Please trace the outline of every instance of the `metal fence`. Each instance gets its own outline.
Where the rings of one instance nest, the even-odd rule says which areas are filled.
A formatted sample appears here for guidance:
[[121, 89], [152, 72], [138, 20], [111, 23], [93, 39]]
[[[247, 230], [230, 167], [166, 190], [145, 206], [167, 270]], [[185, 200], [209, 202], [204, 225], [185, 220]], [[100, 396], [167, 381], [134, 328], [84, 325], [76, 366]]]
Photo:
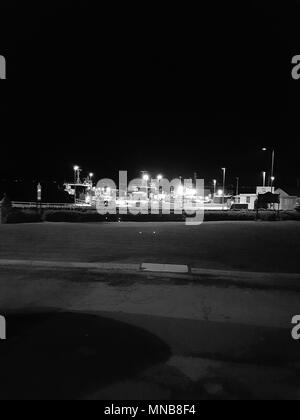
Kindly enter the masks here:
[[62, 203], [47, 203], [27, 202], [14, 202], [12, 203], [14, 208], [25, 209], [34, 209], [38, 208], [49, 209], [56, 209], [73, 210], [81, 208], [91, 208], [91, 206], [87, 205], [78, 204]]

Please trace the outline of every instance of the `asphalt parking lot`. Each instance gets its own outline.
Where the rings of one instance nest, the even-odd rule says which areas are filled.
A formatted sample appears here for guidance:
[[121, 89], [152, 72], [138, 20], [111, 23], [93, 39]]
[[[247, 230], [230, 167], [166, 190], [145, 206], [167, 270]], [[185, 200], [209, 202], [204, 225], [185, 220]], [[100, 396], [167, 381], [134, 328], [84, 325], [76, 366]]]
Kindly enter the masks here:
[[[78, 225], [56, 224], [1, 226], [0, 265], [0, 309], [7, 319], [7, 340], [0, 342], [3, 380], [0, 387], [0, 399], [142, 399], [195, 399], [300, 399], [300, 359], [299, 342], [293, 340], [291, 334], [291, 319], [300, 311], [299, 272], [299, 226], [293, 222], [281, 223], [208, 223], [195, 229], [176, 224], [98, 224]], [[146, 261], [153, 263], [181, 263], [200, 268], [193, 275], [133, 271]]]

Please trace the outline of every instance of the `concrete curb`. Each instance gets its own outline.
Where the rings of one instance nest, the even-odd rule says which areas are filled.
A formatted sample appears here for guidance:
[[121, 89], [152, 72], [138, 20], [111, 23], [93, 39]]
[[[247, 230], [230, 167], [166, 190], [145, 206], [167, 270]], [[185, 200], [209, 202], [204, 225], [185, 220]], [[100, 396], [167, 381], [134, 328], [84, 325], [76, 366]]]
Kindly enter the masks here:
[[0, 267], [13, 267], [17, 268], [24, 267], [46, 269], [44, 268], [55, 269], [80, 269], [101, 272], [119, 273], [124, 272], [129, 274], [153, 276], [160, 276], [197, 282], [210, 285], [234, 285], [239, 287], [260, 288], [267, 288], [300, 291], [300, 274], [296, 273], [271, 273], [249, 272], [192, 268], [187, 266], [183, 266], [168, 264], [129, 264], [107, 263], [70, 262], [58, 261], [19, 260], [4, 259], [0, 259]]
[[99, 270], [132, 271], [137, 271], [141, 268], [139, 264], [126, 264], [104, 263], [85, 263], [75, 262], [53, 261], [49, 261], [27, 260], [12, 260], [0, 259], [0, 266], [11, 266], [15, 267], [17, 266], [30, 267], [43, 268], [47, 268], [80, 269], [94, 269]]
[[286, 290], [300, 292], [300, 274], [296, 273], [283, 273], [249, 272], [218, 270], [202, 269], [195, 268], [191, 270], [192, 274], [201, 280], [201, 278], [205, 278], [206, 282], [208, 282], [210, 278], [214, 284], [230, 284], [242, 287]]

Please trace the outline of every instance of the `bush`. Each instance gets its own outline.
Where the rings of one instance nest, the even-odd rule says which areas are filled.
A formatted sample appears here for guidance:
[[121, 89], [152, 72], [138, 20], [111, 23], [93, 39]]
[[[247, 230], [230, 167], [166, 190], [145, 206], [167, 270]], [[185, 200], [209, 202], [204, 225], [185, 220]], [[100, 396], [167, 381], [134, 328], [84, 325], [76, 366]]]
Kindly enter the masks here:
[[101, 215], [96, 212], [90, 212], [83, 212], [79, 215], [79, 219], [81, 223], [92, 222], [100, 222], [113, 221], [117, 221], [117, 216], [115, 215]]
[[184, 222], [185, 218], [183, 215], [143, 215], [142, 214], [136, 215], [129, 214], [125, 215], [101, 215], [94, 211], [46, 211], [43, 216], [43, 220], [49, 222], [57, 222], [76, 223], [99, 222], [115, 222], [119, 221], [126, 222], [149, 222], [172, 221], [179, 221]]
[[[112, 222], [184, 222], [187, 216], [183, 215], [172, 214], [168, 215], [153, 215], [155, 214], [144, 215], [140, 214], [136, 215], [129, 214], [125, 215], [100, 215], [95, 211], [87, 210], [77, 211], [55, 210], [44, 212], [43, 220], [49, 222], [81, 223]], [[204, 218], [204, 222], [215, 221], [256, 221], [256, 211], [246, 211], [205, 211]], [[263, 221], [269, 221], [284, 220], [282, 221], [296, 220], [300, 221], [300, 213], [295, 211], [287, 212], [280, 212], [280, 216], [278, 218], [278, 213], [273, 211], [260, 211], [258, 218]]]
[[119, 221], [128, 222], [184, 222], [185, 220], [185, 216], [181, 214], [169, 214], [165, 215], [161, 214], [151, 214], [147, 215], [139, 214], [137, 215], [130, 214], [126, 215], [121, 215], [117, 218], [121, 220]]
[[258, 216], [260, 220], [265, 221], [276, 221], [280, 220], [280, 215], [278, 215], [278, 213], [274, 211], [261, 211], [263, 212], [259, 212], [259, 216]]
[[207, 221], [254, 221], [256, 218], [256, 212], [252, 211], [209, 211], [205, 212], [204, 220]]
[[99, 220], [100, 214], [99, 216], [96, 212], [94, 213], [86, 213], [78, 211], [46, 211], [43, 216], [43, 220], [49, 222], [59, 222], [76, 223], [80, 223], [89, 221], [103, 221], [103, 217], [102, 215], [100, 220]]
[[[185, 222], [186, 216], [179, 214], [173, 214], [165, 215], [161, 214], [157, 215], [153, 214], [146, 215], [142, 214], [135, 215], [131, 214], [121, 215], [101, 215], [94, 211], [63, 211], [58, 210], [54, 211], [47, 211], [44, 213], [43, 220], [50, 222], [82, 223], [91, 222], [118, 222], [116, 221], [125, 222]], [[256, 219], [256, 212], [246, 211], [211, 211], [209, 212], [205, 212], [205, 221], [252, 221]]]
[[28, 210], [28, 211], [23, 210], [23, 211], [15, 209], [13, 209], [9, 214], [8, 216], [7, 223], [10, 224], [32, 223], [37, 223], [41, 222], [41, 217], [36, 211], [32, 211]]
[[281, 213], [281, 220], [288, 221], [300, 221], [300, 213], [297, 211], [285, 211]]

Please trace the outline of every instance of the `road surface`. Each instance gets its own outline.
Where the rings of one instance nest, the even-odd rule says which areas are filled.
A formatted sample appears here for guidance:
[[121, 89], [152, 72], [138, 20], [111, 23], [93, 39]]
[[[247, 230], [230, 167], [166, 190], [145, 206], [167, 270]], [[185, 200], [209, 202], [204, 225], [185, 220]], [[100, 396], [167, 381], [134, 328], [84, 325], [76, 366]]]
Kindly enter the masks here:
[[84, 270], [1, 267], [0, 272], [0, 305], [8, 320], [8, 341], [0, 344], [3, 376], [9, 385], [0, 387], [0, 398], [7, 399], [17, 395], [21, 398], [130, 399], [285, 399], [300, 398], [300, 344], [291, 339], [291, 318], [300, 311], [300, 292], [277, 290], [259, 290], [251, 287], [213, 286], [165, 274], [159, 277], [150, 274], [108, 273]]

